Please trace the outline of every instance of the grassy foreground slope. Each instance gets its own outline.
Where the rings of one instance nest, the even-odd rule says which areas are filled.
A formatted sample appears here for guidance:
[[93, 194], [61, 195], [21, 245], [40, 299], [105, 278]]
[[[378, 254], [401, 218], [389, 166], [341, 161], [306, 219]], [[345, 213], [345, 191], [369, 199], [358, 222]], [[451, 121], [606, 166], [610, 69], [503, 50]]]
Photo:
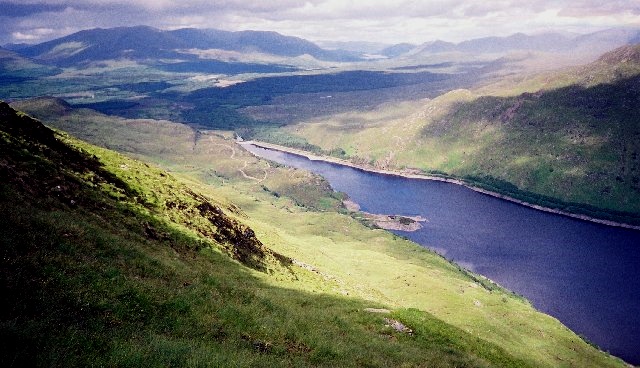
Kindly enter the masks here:
[[384, 107], [375, 112], [339, 114], [284, 128], [293, 138], [272, 135], [278, 144], [290, 144], [303, 139], [327, 152], [342, 153], [351, 160], [381, 168], [411, 168], [463, 178], [475, 185], [517, 197], [533, 203], [640, 225], [640, 46], [627, 46], [606, 54], [592, 64], [530, 77], [514, 77], [501, 80], [474, 90], [455, 90], [431, 100]]
[[[2, 317], [0, 327], [3, 348], [0, 360], [3, 366], [203, 366], [526, 366], [531, 365], [493, 344], [418, 310], [404, 309], [385, 315], [363, 311], [367, 307], [385, 307], [380, 303], [341, 295], [342, 286], [265, 247], [244, 223], [246, 215], [222, 197], [204, 194], [183, 184], [164, 171], [51, 131], [31, 118], [18, 115], [5, 104], [0, 104], [1, 151], [0, 172], [2, 183], [0, 193], [4, 219], [0, 227], [2, 247]], [[413, 331], [397, 331], [389, 325], [402, 321]], [[598, 352], [601, 359], [614, 362]]]
[[[49, 115], [51, 124], [66, 129], [81, 137], [157, 163], [169, 169], [194, 191], [227, 203], [223, 198], [231, 198], [243, 211], [240, 220], [249, 226], [267, 248], [292, 259], [288, 266], [270, 261], [271, 274], [252, 271], [235, 264], [233, 273], [217, 263], [215, 277], [222, 279], [202, 288], [204, 295], [223, 284], [244, 290], [238, 295], [228, 289], [222, 297], [197, 299], [207, 311], [197, 318], [218, 322], [223, 330], [229, 321], [219, 315], [228, 308], [239, 309], [247, 313], [228, 312], [251, 323], [234, 329], [231, 347], [238, 343], [248, 357], [238, 365], [288, 362], [293, 365], [416, 366], [620, 366], [622, 362], [593, 348], [554, 319], [536, 311], [526, 302], [480, 277], [466, 273], [437, 255], [385, 231], [369, 229], [353, 218], [337, 211], [338, 201], [321, 179], [303, 171], [276, 166], [257, 159], [239, 148], [222, 132], [198, 132], [179, 124], [159, 121], [127, 120], [105, 116], [88, 110], [72, 110], [55, 100], [38, 99], [20, 104], [39, 116]], [[413, 330], [413, 335], [397, 332], [385, 326], [385, 318], [399, 320]], [[365, 307], [382, 307], [394, 310], [390, 315], [363, 312]], [[249, 346], [255, 339], [269, 344], [266, 352], [259, 346]], [[226, 299], [229, 294], [237, 295], [241, 308]], [[203, 261], [199, 272], [207, 274], [208, 261]], [[185, 347], [183, 356], [192, 357], [192, 351]], [[199, 260], [202, 255], [195, 252], [189, 256]], [[187, 270], [195, 267], [184, 260]], [[245, 341], [243, 333], [255, 338]], [[256, 363], [264, 355], [266, 363]], [[159, 353], [148, 349], [147, 354]]]

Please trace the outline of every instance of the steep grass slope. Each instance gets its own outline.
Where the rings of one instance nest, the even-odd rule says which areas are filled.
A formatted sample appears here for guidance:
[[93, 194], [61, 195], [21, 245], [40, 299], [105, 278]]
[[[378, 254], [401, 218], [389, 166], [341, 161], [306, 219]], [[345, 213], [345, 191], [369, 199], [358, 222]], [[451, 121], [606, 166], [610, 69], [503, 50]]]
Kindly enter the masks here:
[[241, 211], [223, 199], [213, 200], [186, 187], [161, 170], [53, 132], [28, 117], [17, 115], [3, 103], [0, 112], [2, 133], [1, 200], [5, 219], [2, 223], [2, 258], [3, 316], [1, 326], [3, 345], [2, 366], [37, 365], [56, 366], [85, 365], [161, 366], [172, 365], [196, 366], [335, 365], [355, 366], [412, 365], [463, 366], [526, 365], [499, 348], [417, 310], [400, 312], [394, 317], [409, 321], [417, 328], [411, 335], [386, 327], [382, 316], [361, 311], [366, 306], [381, 306], [360, 300], [312, 293], [335, 288], [331, 282], [293, 264], [291, 260], [265, 248], [250, 229], [224, 212], [242, 217]]
[[[256, 364], [385, 366], [394, 365], [417, 366], [619, 366], [622, 362], [596, 350], [554, 319], [536, 311], [525, 301], [478, 276], [467, 273], [427, 250], [384, 231], [370, 229], [337, 209], [337, 201], [322, 180], [306, 172], [276, 166], [257, 159], [234, 145], [230, 134], [222, 132], [199, 132], [171, 122], [118, 119], [86, 110], [68, 109], [55, 100], [40, 100], [22, 103], [43, 115], [49, 114], [51, 123], [84, 138], [157, 163], [169, 169], [195, 192], [205, 193], [214, 198], [232, 198], [247, 216], [240, 220], [249, 225], [266, 248], [293, 259], [288, 267], [273, 261], [266, 263], [271, 275], [237, 267], [244, 278], [216, 262], [215, 280], [202, 287], [198, 303], [209, 312], [197, 314], [205, 321], [213, 322], [229, 336], [225, 348], [243, 352], [229, 355], [241, 365]], [[199, 357], [190, 347], [184, 347], [179, 356], [209, 364], [218, 352]], [[413, 330], [412, 336], [386, 327], [390, 320], [398, 320]], [[394, 310], [391, 314], [371, 314], [363, 310], [367, 307], [383, 307]], [[157, 359], [159, 352], [141, 342], [146, 353]], [[205, 343], [217, 346], [217, 338], [206, 335]], [[209, 261], [202, 261], [201, 274], [208, 274]], [[229, 316], [250, 322], [238, 325]], [[237, 296], [236, 303], [225, 299], [230, 294]], [[188, 341], [198, 334], [186, 334], [183, 341]], [[190, 253], [191, 259], [200, 260], [201, 255]], [[196, 267], [185, 260], [185, 270]], [[225, 294], [215, 290], [224, 285]], [[152, 248], [162, 250], [166, 245]]]
[[[3, 352], [0, 358], [3, 366], [203, 366], [336, 366], [386, 366], [390, 365], [471, 366], [527, 366], [498, 347], [417, 310], [405, 310], [392, 315], [415, 326], [411, 333], [398, 331], [386, 326], [383, 316], [362, 311], [371, 304], [360, 300], [312, 293], [335, 287], [331, 283], [304, 269], [291, 264], [291, 260], [265, 248], [250, 229], [223, 212], [222, 204], [195, 192], [160, 170], [55, 133], [28, 117], [17, 115], [4, 103], [0, 107], [2, 135], [1, 187], [0, 198], [5, 219], [1, 224], [3, 317], [0, 324]], [[225, 202], [224, 210], [241, 216], [238, 209]], [[386, 325], [398, 323], [391, 314]]]
[[515, 77], [501, 80], [473, 91], [463, 90], [453, 91], [428, 101], [382, 108], [375, 112], [344, 114], [322, 118], [286, 128], [286, 132], [296, 138], [280, 138], [280, 143], [286, 144], [302, 138], [327, 152], [339, 152], [354, 161], [385, 168], [416, 168], [426, 172], [456, 176], [477, 185], [534, 203], [628, 223], [640, 224], [640, 46], [629, 46], [614, 50], [590, 65], [525, 78]]

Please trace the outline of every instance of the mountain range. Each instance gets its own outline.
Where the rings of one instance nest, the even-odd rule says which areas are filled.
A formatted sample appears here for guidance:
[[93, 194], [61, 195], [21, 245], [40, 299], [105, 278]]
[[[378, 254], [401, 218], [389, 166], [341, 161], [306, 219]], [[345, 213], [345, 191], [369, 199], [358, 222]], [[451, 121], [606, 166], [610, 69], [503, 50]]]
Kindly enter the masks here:
[[404, 55], [421, 56], [440, 53], [457, 52], [473, 54], [494, 53], [503, 53], [516, 50], [555, 52], [571, 52], [587, 50], [594, 53], [602, 53], [623, 45], [640, 42], [640, 29], [612, 29], [584, 35], [573, 35], [558, 33], [531, 35], [519, 33], [504, 37], [486, 37], [455, 43], [437, 40], [417, 45], [406, 43], [391, 45], [361, 42], [323, 43], [327, 45], [346, 49], [324, 49], [314, 43], [297, 37], [286, 36], [275, 32], [255, 31], [244, 31], [234, 32], [212, 29], [199, 29], [189, 28], [173, 30], [161, 30], [146, 26], [84, 30], [61, 38], [34, 45], [4, 45], [9, 49], [34, 60], [62, 67], [85, 64], [91, 62], [115, 59], [152, 60], [164, 59], [177, 60], [199, 60], [198, 50], [221, 50], [245, 53], [258, 53], [289, 58], [308, 55], [320, 61], [349, 62], [365, 60], [366, 54], [376, 53], [388, 58], [396, 58]]
[[457, 44], [438, 40], [421, 44], [406, 52], [420, 55], [444, 52], [459, 52], [476, 54], [481, 53], [501, 53], [518, 50], [553, 52], [571, 52], [587, 50], [595, 54], [599, 54], [627, 44], [634, 44], [640, 42], [640, 29], [611, 29], [583, 35], [576, 35], [561, 33], [548, 33], [533, 35], [518, 33], [505, 37], [486, 37], [464, 41]]
[[190, 28], [166, 31], [143, 26], [103, 29], [94, 29], [81, 31], [61, 38], [16, 50], [22, 55], [61, 66], [66, 66], [85, 62], [123, 58], [138, 59], [194, 59], [198, 57], [186, 51], [192, 49], [216, 49], [247, 52], [256, 52], [289, 57], [293, 57], [308, 54], [320, 60], [341, 61], [350, 61], [358, 59], [350, 52], [324, 50], [311, 42], [295, 37], [284, 36], [275, 32], [247, 31], [236, 32], [208, 29], [194, 29]]

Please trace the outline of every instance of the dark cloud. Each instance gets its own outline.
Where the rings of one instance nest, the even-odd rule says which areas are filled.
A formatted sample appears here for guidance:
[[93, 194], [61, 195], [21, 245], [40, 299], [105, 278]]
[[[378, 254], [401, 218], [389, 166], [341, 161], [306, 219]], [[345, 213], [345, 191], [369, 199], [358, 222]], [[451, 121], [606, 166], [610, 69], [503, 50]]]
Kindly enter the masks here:
[[61, 12], [66, 9], [67, 5], [59, 4], [38, 3], [30, 4], [6, 2], [0, 2], [0, 17], [23, 17], [30, 16], [41, 13], [50, 12]]

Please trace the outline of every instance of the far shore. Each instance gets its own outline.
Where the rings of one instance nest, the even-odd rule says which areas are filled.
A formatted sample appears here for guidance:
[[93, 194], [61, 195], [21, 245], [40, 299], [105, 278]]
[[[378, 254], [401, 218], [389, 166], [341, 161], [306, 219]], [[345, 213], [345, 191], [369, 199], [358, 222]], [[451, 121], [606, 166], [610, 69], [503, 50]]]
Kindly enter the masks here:
[[346, 160], [328, 156], [319, 156], [306, 151], [270, 143], [249, 140], [236, 142], [241, 145], [253, 145], [259, 147], [283, 152], [305, 157], [313, 161], [321, 161], [354, 168], [363, 171], [412, 179], [439, 181], [460, 185], [480, 193], [522, 205], [527, 207], [546, 212], [601, 224], [637, 230], [640, 230], [639, 226], [596, 218], [581, 214], [577, 214], [533, 204], [511, 197], [495, 192], [490, 191], [470, 185], [462, 180], [414, 173], [409, 170], [405, 171], [400, 171], [384, 169], [379, 169], [368, 166], [356, 164]]

